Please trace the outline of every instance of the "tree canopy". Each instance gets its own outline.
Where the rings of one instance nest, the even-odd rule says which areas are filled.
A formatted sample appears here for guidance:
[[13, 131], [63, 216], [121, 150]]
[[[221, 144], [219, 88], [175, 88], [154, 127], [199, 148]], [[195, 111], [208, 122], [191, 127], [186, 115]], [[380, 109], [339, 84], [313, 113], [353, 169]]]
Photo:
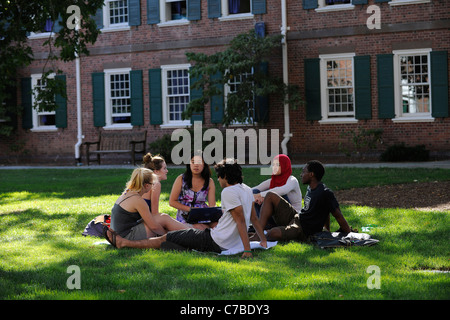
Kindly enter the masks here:
[[[236, 122], [245, 123], [252, 123], [259, 119], [259, 122], [263, 122], [256, 108], [254, 113], [249, 112], [250, 104], [258, 97], [268, 97], [272, 95], [278, 96], [283, 103], [288, 102], [293, 108], [297, 108], [301, 101], [297, 86], [284, 83], [282, 79], [267, 71], [267, 62], [279, 52], [283, 35], [273, 35], [264, 37], [258, 36], [253, 29], [248, 32], [237, 35], [225, 50], [210, 55], [190, 52], [186, 53], [188, 60], [194, 64], [190, 69], [191, 79], [195, 79], [191, 85], [192, 89], [202, 91], [201, 97], [191, 100], [183, 114], [184, 119], [188, 119], [195, 113], [204, 111], [204, 107], [213, 96], [224, 96], [224, 88], [230, 88], [226, 94], [226, 105], [224, 109], [222, 123], [226, 126]], [[233, 87], [229, 83], [239, 83]]]
[[[95, 42], [99, 33], [93, 17], [98, 9], [102, 7], [104, 0], [42, 0], [38, 1], [20, 0], [0, 0], [0, 134], [9, 135], [12, 131], [14, 126], [12, 122], [16, 115], [20, 113], [20, 109], [15, 101], [17, 74], [18, 69], [28, 66], [33, 60], [33, 51], [28, 38], [31, 33], [47, 32], [49, 36], [43, 44], [47, 48], [48, 56], [42, 74], [42, 80], [46, 85], [45, 90], [36, 89], [34, 93], [36, 103], [34, 107], [40, 110], [52, 111], [57, 107], [54, 100], [55, 95], [59, 94], [65, 98], [65, 89], [58, 78], [51, 78], [50, 74], [56, 74], [61, 72], [52, 61], [62, 61], [66, 62], [74, 60], [77, 55], [89, 55], [87, 45]], [[79, 23], [79, 28], [74, 27]]]

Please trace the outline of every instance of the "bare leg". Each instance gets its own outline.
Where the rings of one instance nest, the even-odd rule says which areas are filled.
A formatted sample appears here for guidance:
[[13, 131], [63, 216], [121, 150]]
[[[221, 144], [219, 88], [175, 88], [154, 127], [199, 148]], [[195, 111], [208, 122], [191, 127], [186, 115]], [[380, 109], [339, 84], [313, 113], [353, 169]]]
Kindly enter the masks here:
[[157, 214], [153, 215], [154, 219], [167, 231], [181, 230], [183, 229], [192, 228], [193, 226], [189, 224], [184, 224], [174, 219], [170, 216], [166, 214], [162, 213], [161, 214]]
[[[164, 235], [160, 237], [151, 238], [142, 240], [128, 240], [116, 234], [115, 239], [115, 243], [116, 247], [120, 249], [120, 248], [127, 247], [132, 248], [147, 249], [149, 248], [158, 249], [161, 247], [161, 243], [166, 241], [166, 235]], [[108, 238], [112, 241], [112, 232], [108, 229], [107, 234]]]
[[278, 205], [281, 198], [279, 195], [273, 192], [268, 192], [264, 198], [264, 199], [260, 212], [260, 224], [263, 228], [266, 226], [269, 219], [272, 215], [275, 209]]

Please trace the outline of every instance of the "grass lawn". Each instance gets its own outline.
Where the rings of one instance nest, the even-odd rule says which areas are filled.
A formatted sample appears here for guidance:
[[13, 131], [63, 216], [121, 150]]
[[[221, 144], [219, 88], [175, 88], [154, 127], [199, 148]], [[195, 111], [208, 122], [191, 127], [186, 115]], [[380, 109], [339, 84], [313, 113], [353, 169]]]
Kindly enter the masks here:
[[[433, 212], [393, 208], [384, 209], [354, 206], [341, 206], [342, 211], [350, 225], [359, 229], [368, 224], [379, 225], [370, 234], [381, 242], [372, 247], [355, 247], [324, 250], [308, 244], [295, 242], [281, 243], [269, 250], [255, 252], [253, 259], [243, 260], [236, 256], [217, 256], [212, 254], [163, 252], [157, 250], [117, 249], [93, 243], [103, 239], [81, 236], [82, 232], [88, 222], [97, 215], [109, 213], [114, 202], [123, 189], [132, 171], [124, 169], [29, 169], [25, 170], [0, 170], [0, 300], [19, 299], [141, 299], [207, 300], [272, 299], [393, 299], [450, 300], [450, 273], [430, 272], [426, 270], [450, 271], [449, 250], [450, 212]], [[324, 182], [334, 190], [357, 187], [420, 181], [450, 180], [450, 170], [436, 169], [371, 169], [327, 168]], [[162, 211], [174, 216], [176, 211], [167, 205], [172, 182], [183, 169], [170, 169], [168, 180], [163, 183]], [[264, 179], [257, 168], [244, 168], [244, 182], [252, 187]], [[76, 265], [80, 269], [81, 289], [69, 289], [66, 284], [72, 274], [67, 268]], [[372, 274], [367, 272], [368, 266], [378, 266], [380, 271], [380, 289], [369, 289], [367, 283]], [[216, 182], [218, 203], [220, 206], [220, 188]], [[332, 217], [332, 231], [339, 227]], [[295, 168], [294, 175], [298, 177], [301, 169]]]

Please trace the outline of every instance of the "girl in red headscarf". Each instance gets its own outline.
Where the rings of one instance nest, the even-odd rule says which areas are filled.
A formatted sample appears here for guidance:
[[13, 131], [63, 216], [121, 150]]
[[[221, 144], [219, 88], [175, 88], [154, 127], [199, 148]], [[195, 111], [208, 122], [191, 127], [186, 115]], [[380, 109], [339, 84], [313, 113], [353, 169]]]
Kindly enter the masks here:
[[288, 156], [281, 154], [275, 156], [272, 162], [272, 174], [271, 178], [266, 180], [253, 188], [254, 197], [256, 203], [255, 207], [259, 217], [259, 205], [261, 205], [267, 192], [271, 191], [276, 193], [286, 199], [291, 204], [293, 208], [300, 212], [302, 205], [302, 195], [298, 180], [292, 174], [291, 162]]

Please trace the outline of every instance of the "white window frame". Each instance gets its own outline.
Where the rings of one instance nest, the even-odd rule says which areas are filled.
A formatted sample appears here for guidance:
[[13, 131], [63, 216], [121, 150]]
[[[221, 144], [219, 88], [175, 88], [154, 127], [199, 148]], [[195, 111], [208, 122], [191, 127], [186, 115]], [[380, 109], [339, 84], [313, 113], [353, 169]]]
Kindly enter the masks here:
[[[321, 94], [321, 109], [322, 119], [318, 122], [323, 124], [338, 123], [355, 123], [359, 121], [355, 117], [356, 112], [355, 93], [354, 60], [355, 53], [342, 53], [340, 54], [328, 54], [319, 56], [320, 60], [320, 72]], [[327, 91], [327, 60], [338, 60], [340, 59], [351, 59], [352, 63], [352, 75], [353, 97], [353, 113], [346, 116], [340, 117], [336, 115], [329, 115], [329, 101]]]
[[[39, 117], [45, 115], [56, 115], [56, 111], [39, 111], [32, 107], [32, 119], [33, 127], [31, 130], [32, 132], [57, 131], [56, 123], [55, 125], [40, 126], [39, 123]], [[42, 79], [43, 74], [33, 74], [31, 75], [32, 87], [33, 91], [34, 89], [37, 85], [38, 80]], [[32, 105], [34, 106], [36, 101], [34, 96], [32, 93]], [[47, 77], [52, 80], [55, 76], [55, 74], [51, 74]]]
[[[243, 122], [233, 121], [231, 124], [232, 126], [251, 125], [258, 123], [255, 120], [256, 96], [254, 93], [252, 102], [253, 104], [253, 113], [252, 120], [250, 123], [249, 121]], [[225, 110], [227, 107], [228, 94], [232, 93], [230, 85], [230, 81], [224, 85], [224, 98]], [[245, 74], [253, 74], [254, 72], [254, 68], [252, 68], [251, 72]], [[242, 76], [242, 73], [241, 75], [238, 76]], [[248, 100], [247, 103], [248, 105]]]
[[[130, 16], [129, 15], [129, 7], [128, 10], [128, 22], [124, 23], [111, 24], [110, 21], [110, 3], [118, 0], [105, 0], [103, 8], [103, 27], [102, 32], [110, 32], [119, 31], [130, 30], [129, 21]], [[126, 1], [127, 3], [127, 7], [128, 5], [128, 1]]]
[[352, 10], [356, 7], [352, 4], [352, 1], [350, 0], [350, 3], [338, 4], [332, 5], [328, 5], [326, 4], [326, 0], [318, 0], [318, 7], [314, 10], [319, 13], [321, 12], [340, 11], [348, 10]]
[[220, 18], [219, 19], [219, 20], [226, 21], [233, 20], [252, 19], [254, 16], [252, 12], [252, 1], [250, 0], [250, 11], [251, 12], [247, 13], [229, 14], [229, 7], [228, 0], [221, 0], [221, 9], [222, 13]]
[[[112, 101], [111, 92], [111, 83], [110, 76], [116, 74], [122, 74], [129, 73], [130, 89], [130, 104], [131, 102], [131, 78], [130, 74], [131, 68], [119, 68], [115, 69], [104, 69], [105, 79], [105, 121], [105, 127], [102, 127], [106, 130], [115, 130], [132, 129], [131, 119], [129, 123], [112, 123], [112, 108], [111, 99]], [[131, 118], [131, 109], [130, 111], [130, 120]]]
[[[170, 120], [169, 113], [169, 101], [168, 103], [169, 98], [168, 94], [167, 77], [167, 71], [176, 70], [187, 70], [189, 75], [189, 70], [191, 66], [190, 64], [178, 64], [174, 65], [165, 65], [161, 66], [162, 95], [163, 124], [159, 127], [165, 128], [164, 127], [168, 128], [175, 127], [182, 127], [191, 126], [191, 120]], [[188, 81], [189, 91], [188, 95], [190, 96], [190, 79], [188, 76]]]
[[[157, 24], [159, 27], [171, 26], [180, 25], [185, 25], [189, 24], [189, 21], [186, 16], [186, 18], [174, 20], [171, 19], [171, 12], [169, 6], [171, 2], [176, 2], [179, 0], [160, 0], [160, 19], [161, 23]], [[186, 0], [186, 9], [187, 11], [188, 1], [190, 0]]]
[[[53, 37], [55, 36], [55, 33], [52, 31], [43, 31], [41, 32], [30, 32], [28, 36], [29, 39], [39, 39]], [[53, 23], [53, 28], [55, 27], [54, 24], [58, 22], [56, 21], [52, 21]]]
[[[393, 51], [394, 59], [393, 63], [394, 71], [394, 86], [395, 108], [395, 118], [392, 119], [392, 121], [397, 122], [431, 122], [435, 120], [432, 116], [432, 103], [431, 80], [431, 67], [430, 52], [433, 50], [430, 48], [423, 48], [421, 49], [399, 50]], [[400, 60], [400, 56], [407, 55], [416, 55], [418, 54], [423, 55], [427, 54], [428, 68], [428, 74], [429, 96], [429, 112], [403, 114], [403, 96], [401, 88]]]
[[418, 4], [429, 3], [432, 1], [430, 0], [391, 0], [389, 3], [389, 5], [393, 6], [404, 5]]

